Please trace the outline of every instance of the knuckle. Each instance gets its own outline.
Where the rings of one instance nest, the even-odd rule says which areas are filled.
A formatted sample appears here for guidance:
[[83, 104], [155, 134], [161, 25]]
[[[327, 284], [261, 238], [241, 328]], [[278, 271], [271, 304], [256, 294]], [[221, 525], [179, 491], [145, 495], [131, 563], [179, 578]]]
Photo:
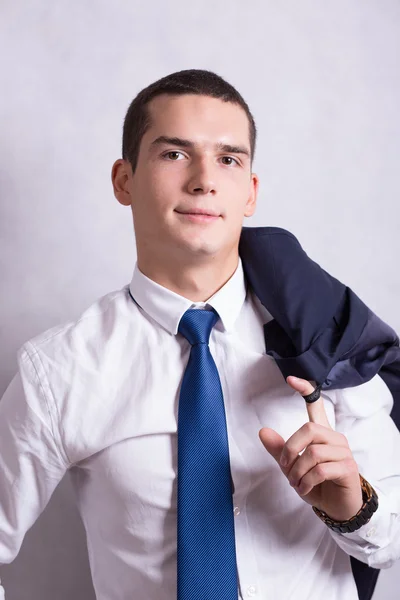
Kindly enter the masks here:
[[322, 464], [318, 464], [314, 469], [315, 473], [316, 474], [318, 478], [324, 478], [325, 476], [325, 470]]
[[316, 429], [316, 425], [315, 423], [308, 421], [310, 422], [305, 423], [303, 427], [304, 427], [304, 430], [308, 433], [313, 433]]
[[315, 445], [309, 445], [306, 451], [310, 458], [315, 459], [317, 460], [320, 456], [320, 452], [319, 448]]
[[349, 457], [345, 459], [345, 462], [348, 470], [352, 473], [358, 472], [358, 466], [356, 462], [353, 457]]
[[295, 452], [291, 442], [287, 442], [289, 443], [286, 443], [285, 452], [288, 456], [292, 456]]
[[354, 459], [353, 454], [350, 448], [348, 447], [346, 447], [345, 451], [348, 459], [349, 459], [355, 462]]

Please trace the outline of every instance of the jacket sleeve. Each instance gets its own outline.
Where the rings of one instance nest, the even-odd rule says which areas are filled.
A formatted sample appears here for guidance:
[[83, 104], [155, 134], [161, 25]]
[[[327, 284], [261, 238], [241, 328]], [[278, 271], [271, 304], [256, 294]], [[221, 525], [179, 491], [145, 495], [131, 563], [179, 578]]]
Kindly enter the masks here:
[[[43, 381], [39, 381], [34, 362], [27, 350], [27, 346], [23, 346], [18, 353], [18, 371], [7, 388], [0, 402], [0, 565], [10, 563], [17, 556], [25, 535], [42, 512], [69, 465], [66, 457], [56, 439], [57, 420], [54, 408], [46, 395], [46, 387]], [[4, 600], [4, 589], [0, 582], [0, 600]]]
[[336, 390], [336, 430], [342, 432], [346, 437], [361, 474], [367, 479], [377, 492], [379, 505], [369, 522], [353, 533], [338, 533], [328, 529], [336, 542], [346, 553], [375, 568], [389, 568], [400, 556], [400, 432], [390, 416], [393, 405], [393, 397], [388, 387], [379, 375], [375, 375], [371, 380], [356, 387]]

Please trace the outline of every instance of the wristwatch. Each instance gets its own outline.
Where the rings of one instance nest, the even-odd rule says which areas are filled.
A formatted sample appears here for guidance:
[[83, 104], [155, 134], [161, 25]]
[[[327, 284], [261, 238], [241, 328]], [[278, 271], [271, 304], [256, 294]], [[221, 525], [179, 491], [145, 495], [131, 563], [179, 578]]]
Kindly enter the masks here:
[[331, 518], [323, 511], [313, 506], [312, 507], [316, 515], [331, 529], [336, 532], [345, 533], [350, 533], [355, 531], [370, 521], [373, 514], [378, 509], [378, 497], [376, 492], [366, 479], [360, 474], [359, 474], [363, 498], [363, 504], [357, 514], [345, 521], [335, 521]]

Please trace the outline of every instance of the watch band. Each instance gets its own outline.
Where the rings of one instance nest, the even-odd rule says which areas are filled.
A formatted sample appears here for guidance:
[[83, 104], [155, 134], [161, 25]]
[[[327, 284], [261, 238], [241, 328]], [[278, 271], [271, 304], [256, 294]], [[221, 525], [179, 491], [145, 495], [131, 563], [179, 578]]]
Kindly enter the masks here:
[[328, 527], [334, 531], [342, 533], [350, 533], [356, 531], [370, 520], [373, 514], [377, 509], [379, 504], [377, 494], [375, 490], [363, 476], [359, 474], [363, 497], [363, 505], [357, 513], [357, 514], [345, 521], [335, 521], [331, 518], [323, 511], [313, 506], [312, 507], [315, 513]]

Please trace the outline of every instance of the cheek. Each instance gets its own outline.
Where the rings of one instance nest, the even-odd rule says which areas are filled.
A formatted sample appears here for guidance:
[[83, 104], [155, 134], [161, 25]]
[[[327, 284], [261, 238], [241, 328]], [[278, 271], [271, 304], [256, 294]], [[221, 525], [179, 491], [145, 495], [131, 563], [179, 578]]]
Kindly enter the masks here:
[[227, 204], [227, 215], [232, 219], [237, 220], [243, 218], [246, 210], [246, 206], [248, 199], [250, 196], [250, 191], [249, 186], [238, 183], [237, 186], [232, 187], [231, 192], [228, 196], [230, 201]]
[[135, 212], [148, 220], [148, 221], [155, 220], [164, 212], [166, 207], [172, 202], [167, 200], [176, 197], [176, 194], [171, 194], [171, 192], [167, 185], [159, 178], [152, 177], [151, 179], [143, 179], [134, 191], [134, 196], [135, 200], [134, 204]]
[[144, 185], [143, 196], [148, 198], [148, 202], [161, 209], [177, 203], [177, 191], [180, 185], [178, 179], [174, 173], [170, 172], [167, 174], [164, 169], [160, 168], [152, 171]]

